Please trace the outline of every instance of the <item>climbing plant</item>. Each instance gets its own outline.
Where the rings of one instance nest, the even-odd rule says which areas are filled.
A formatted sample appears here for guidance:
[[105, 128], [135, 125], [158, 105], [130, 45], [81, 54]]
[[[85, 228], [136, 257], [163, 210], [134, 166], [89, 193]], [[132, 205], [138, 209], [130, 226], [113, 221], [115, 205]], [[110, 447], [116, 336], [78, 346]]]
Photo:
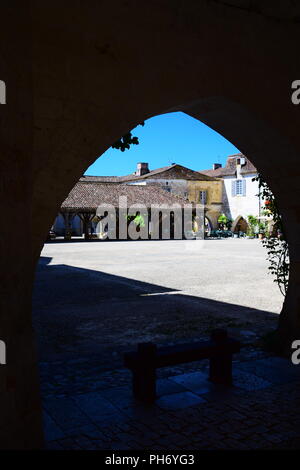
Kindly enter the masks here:
[[258, 181], [259, 189], [258, 195], [264, 202], [264, 206], [263, 215], [268, 215], [272, 217], [274, 225], [271, 233], [266, 233], [267, 236], [262, 240], [263, 245], [267, 251], [267, 258], [269, 262], [269, 269], [271, 274], [275, 276], [274, 282], [276, 282], [283, 296], [285, 296], [287, 291], [289, 276], [289, 267], [290, 263], [288, 246], [283, 225], [282, 217], [279, 211], [274, 195], [261, 175], [256, 176], [252, 181]]

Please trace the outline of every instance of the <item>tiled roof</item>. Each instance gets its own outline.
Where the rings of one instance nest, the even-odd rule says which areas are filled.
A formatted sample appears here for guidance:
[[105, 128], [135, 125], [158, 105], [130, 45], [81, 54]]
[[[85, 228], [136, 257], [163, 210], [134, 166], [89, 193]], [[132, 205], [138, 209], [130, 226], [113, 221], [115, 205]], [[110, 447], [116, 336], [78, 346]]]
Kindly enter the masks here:
[[177, 164], [172, 164], [172, 165], [159, 168], [143, 175], [137, 176], [133, 174], [122, 177], [120, 177], [120, 181], [135, 181], [147, 179], [173, 179], [196, 180], [202, 180], [206, 181], [215, 179], [208, 175], [195, 171], [181, 165]]
[[81, 182], [104, 182], [114, 183], [131, 182], [144, 180], [151, 179], [174, 179], [195, 180], [212, 181], [217, 179], [207, 174], [202, 174], [201, 172], [195, 171], [181, 165], [177, 164], [173, 164], [171, 165], [156, 169], [149, 172], [138, 177], [135, 173], [123, 176], [93, 176], [85, 175], [80, 178]]
[[84, 182], [105, 182], [112, 183], [110, 182], [118, 183], [120, 178], [121, 177], [115, 176], [93, 176], [85, 175], [81, 177], [79, 181]]
[[214, 177], [220, 178], [224, 176], [234, 176], [236, 173], [236, 159], [241, 157], [245, 158], [246, 163], [241, 168], [241, 174], [248, 174], [257, 173], [257, 169], [243, 154], [239, 153], [239, 154], [232, 155], [227, 158], [226, 166], [215, 169], [217, 170], [210, 169], [212, 170], [201, 170], [199, 173]]
[[127, 196], [127, 202], [128, 206], [135, 204], [142, 204], [149, 208], [153, 204], [171, 204], [178, 203], [182, 205], [189, 203], [187, 199], [171, 194], [155, 185], [133, 185], [110, 183], [106, 183], [91, 181], [79, 181], [70, 192], [68, 196], [62, 204], [61, 210], [69, 210], [73, 211], [80, 210], [95, 210], [100, 205], [104, 203], [113, 205], [115, 207], [119, 207], [119, 196]]

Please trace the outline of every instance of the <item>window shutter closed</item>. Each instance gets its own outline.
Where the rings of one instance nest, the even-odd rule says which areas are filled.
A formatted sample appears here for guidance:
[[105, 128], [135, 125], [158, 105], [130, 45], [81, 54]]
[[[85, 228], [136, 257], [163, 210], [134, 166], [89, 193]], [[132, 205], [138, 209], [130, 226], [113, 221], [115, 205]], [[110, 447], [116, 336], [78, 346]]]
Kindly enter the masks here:
[[232, 197], [236, 196], [236, 182], [234, 179], [232, 182]]
[[200, 191], [200, 193], [199, 197], [200, 203], [205, 204], [206, 204], [207, 200], [207, 191]]
[[241, 180], [243, 181], [243, 196], [246, 196], [246, 179]]

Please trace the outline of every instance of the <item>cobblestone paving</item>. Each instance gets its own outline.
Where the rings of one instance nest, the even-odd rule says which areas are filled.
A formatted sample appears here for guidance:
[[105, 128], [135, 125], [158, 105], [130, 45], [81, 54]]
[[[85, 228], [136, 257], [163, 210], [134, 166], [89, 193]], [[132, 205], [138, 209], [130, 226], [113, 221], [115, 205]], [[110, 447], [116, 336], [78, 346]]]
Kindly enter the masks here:
[[283, 358], [274, 357], [250, 347], [243, 351], [239, 360], [234, 362], [234, 387], [217, 386], [207, 381], [208, 361], [170, 368], [160, 369], [158, 373], [158, 397], [154, 405], [146, 406], [134, 401], [131, 392], [131, 377], [129, 371], [120, 367], [112, 370], [99, 370], [96, 357], [70, 361], [40, 364], [42, 390], [44, 406], [44, 426], [48, 449], [97, 449], [114, 450], [137, 449], [172, 450], [221, 449], [249, 449], [300, 448], [300, 368]]

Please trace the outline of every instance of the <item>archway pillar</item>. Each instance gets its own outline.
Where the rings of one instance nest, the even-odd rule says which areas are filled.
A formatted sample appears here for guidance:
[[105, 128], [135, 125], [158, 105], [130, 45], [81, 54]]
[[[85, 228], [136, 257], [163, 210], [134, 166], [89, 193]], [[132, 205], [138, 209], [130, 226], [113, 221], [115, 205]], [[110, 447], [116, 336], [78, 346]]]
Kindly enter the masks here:
[[[300, 231], [300, 223], [298, 214], [300, 213], [300, 203], [298, 207], [296, 207], [294, 202], [291, 208], [288, 208], [283, 212], [284, 216], [284, 226], [287, 234], [290, 259], [289, 284], [288, 289], [280, 316], [278, 329], [279, 335], [279, 346], [281, 350], [285, 355], [290, 356], [292, 352], [291, 345], [294, 340], [300, 340], [300, 254], [300, 244], [298, 239]], [[291, 197], [290, 201], [294, 201], [295, 193], [291, 191]], [[291, 190], [293, 187], [293, 182], [290, 180]]]
[[[0, 449], [28, 449], [41, 448], [43, 444], [41, 403], [40, 399], [34, 336], [32, 326], [32, 287], [34, 278], [35, 262], [39, 252], [34, 246], [33, 239], [32, 219], [34, 168], [33, 159], [33, 127], [32, 60], [30, 42], [32, 37], [31, 22], [31, 13], [28, 2], [1, 2], [1, 32], [0, 77], [5, 81], [7, 90], [7, 103], [0, 106], [1, 179], [0, 190], [1, 212], [2, 218], [0, 244], [1, 276], [0, 291], [0, 339], [5, 343], [6, 353], [6, 363], [0, 365]], [[40, 240], [45, 239], [47, 233], [41, 227], [41, 220], [45, 215], [42, 210], [38, 223]], [[10, 222], [13, 213], [19, 222], [13, 228]], [[48, 221], [48, 230], [54, 218], [53, 213]], [[40, 199], [39, 204], [42, 209], [43, 203]]]

